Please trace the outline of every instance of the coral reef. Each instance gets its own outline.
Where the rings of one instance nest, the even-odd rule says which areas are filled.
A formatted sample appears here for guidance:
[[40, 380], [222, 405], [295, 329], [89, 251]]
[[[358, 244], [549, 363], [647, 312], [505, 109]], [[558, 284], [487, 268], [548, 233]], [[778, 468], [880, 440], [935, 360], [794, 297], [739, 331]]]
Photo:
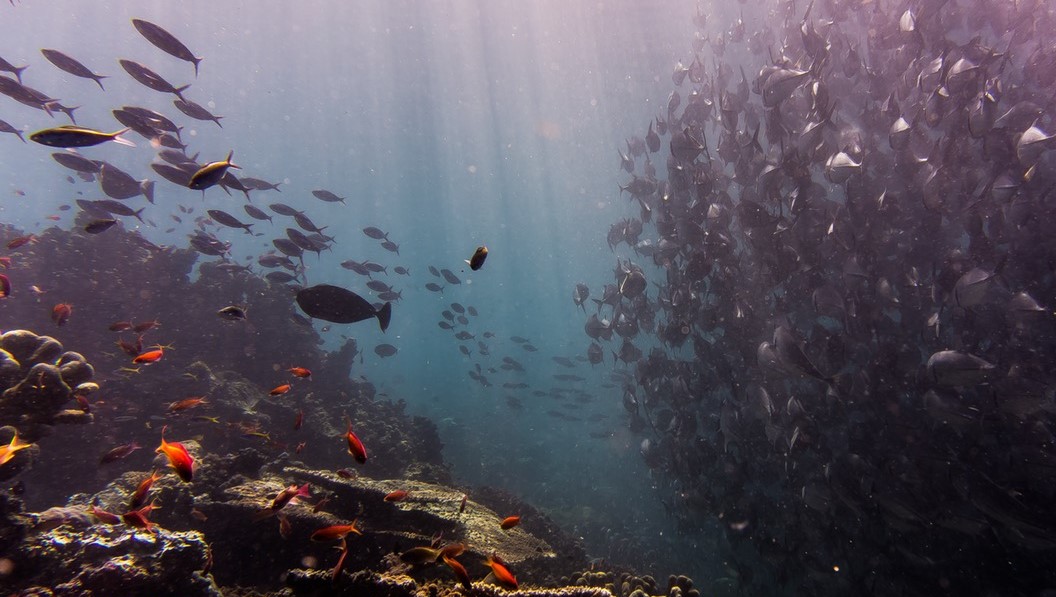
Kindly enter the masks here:
[[47, 434], [47, 428], [57, 423], [91, 423], [92, 415], [81, 408], [71, 409], [62, 408], [77, 394], [86, 395], [96, 390], [97, 386], [93, 383], [94, 369], [80, 353], [66, 352], [62, 344], [53, 338], [36, 334], [26, 330], [13, 330], [0, 335], [0, 385], [5, 388], [0, 398], [0, 425], [11, 425], [17, 427], [21, 439], [32, 442]]

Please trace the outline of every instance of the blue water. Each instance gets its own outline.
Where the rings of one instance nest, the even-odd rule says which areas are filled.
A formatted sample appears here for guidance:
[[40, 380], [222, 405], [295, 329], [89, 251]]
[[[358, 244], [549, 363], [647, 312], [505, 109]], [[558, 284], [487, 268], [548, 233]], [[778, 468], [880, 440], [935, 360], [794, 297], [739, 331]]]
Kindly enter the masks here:
[[[305, 256], [310, 283], [335, 283], [366, 292], [362, 278], [338, 266], [346, 258], [409, 267], [412, 276], [384, 278], [404, 292], [386, 335], [369, 324], [324, 332], [328, 347], [341, 345], [341, 334], [353, 334], [365, 355], [353, 374], [366, 376], [391, 398], [406, 400], [409, 412], [436, 420], [457, 481], [504, 487], [543, 509], [567, 529], [584, 537], [592, 556], [608, 557], [617, 537], [632, 537], [641, 547], [629, 550], [642, 572], [704, 575], [714, 572], [707, 529], [681, 538], [656, 497], [635, 437], [624, 428], [618, 387], [605, 387], [612, 364], [566, 370], [550, 357], [585, 355], [584, 317], [570, 300], [574, 283], [584, 282], [598, 292], [616, 262], [604, 239], [609, 223], [637, 212], [619, 193], [618, 148], [666, 106], [672, 64], [690, 55], [692, 1], [664, 2], [665, 10], [634, 0], [600, 2], [456, 0], [443, 2], [30, 2], [0, 6], [0, 56], [17, 65], [30, 64], [23, 82], [78, 108], [77, 123], [107, 131], [120, 128], [108, 111], [126, 104], [155, 109], [186, 125], [184, 139], [201, 161], [220, 160], [231, 150], [244, 175], [282, 182], [282, 193], [254, 193], [256, 206], [281, 201], [303, 210], [337, 240], [332, 253]], [[0, 219], [33, 232], [55, 224], [44, 217], [59, 213], [59, 226], [71, 227], [74, 212], [57, 210], [77, 198], [101, 198], [97, 184], [70, 183], [47, 149], [4, 134], [0, 139]], [[245, 221], [241, 197], [212, 188], [204, 196], [160, 180], [142, 233], [155, 242], [185, 246], [193, 216], [176, 225], [177, 205], [226, 210]], [[171, 104], [172, 96], [144, 88], [119, 68], [118, 57], [142, 62], [176, 85], [192, 84], [185, 96], [223, 116], [223, 128], [183, 117]], [[490, 330], [490, 356], [462, 356], [455, 341], [435, 323], [453, 300], [480, 311], [468, 329], [478, 337]], [[128, 22], [133, 16], [161, 24], [203, 58], [197, 80], [190, 65], [168, 56], [144, 40]], [[150, 145], [134, 135], [136, 150], [109, 144], [82, 152], [153, 180]], [[254, 223], [259, 239], [223, 228], [216, 235], [233, 243], [238, 262], [253, 262], [289, 224]], [[545, 414], [559, 404], [529, 392], [558, 386], [580, 387], [594, 398], [573, 413], [585, 421], [568, 423]], [[28, 132], [66, 122], [0, 97], [0, 118]], [[65, 74], [43, 59], [39, 48], [61, 49], [107, 78], [103, 93], [94, 82]], [[485, 373], [495, 387], [483, 388], [466, 374], [475, 364], [497, 367], [508, 354], [523, 363], [528, 373]], [[428, 265], [453, 269], [464, 281], [438, 295], [427, 291]], [[370, 225], [386, 230], [401, 249], [396, 258], [359, 231]], [[526, 382], [522, 411], [507, 407], [503, 382]], [[491, 250], [485, 269], [473, 274], [462, 263], [480, 243]], [[344, 205], [319, 202], [309, 192], [322, 187], [349, 198]], [[372, 349], [384, 341], [399, 347], [397, 356], [381, 360]], [[527, 336], [540, 351], [528, 354], [508, 338]], [[581, 375], [587, 380], [569, 385], [551, 378], [560, 372]], [[610, 439], [590, 438], [590, 431], [613, 432]], [[141, 196], [127, 203], [138, 208], [147, 205]]]

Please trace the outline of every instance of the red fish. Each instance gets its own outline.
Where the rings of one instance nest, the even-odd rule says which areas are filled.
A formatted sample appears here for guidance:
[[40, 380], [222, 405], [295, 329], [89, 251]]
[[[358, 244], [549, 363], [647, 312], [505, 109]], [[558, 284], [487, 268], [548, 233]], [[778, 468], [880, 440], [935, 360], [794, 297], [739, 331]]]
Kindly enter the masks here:
[[350, 470], [346, 468], [343, 468], [336, 471], [336, 474], [340, 477], [346, 479], [350, 479], [355, 478], [356, 474], [355, 472]]
[[9, 269], [12, 263], [11, 257], [8, 257], [0, 257], [0, 266], [4, 269]]
[[331, 541], [345, 538], [348, 534], [353, 533], [362, 535], [361, 531], [356, 526], [356, 521], [348, 525], [335, 525], [323, 528], [313, 532], [310, 538], [313, 541], [321, 542], [326, 541]]
[[459, 509], [459, 514], [464, 513], [466, 506], [468, 498], [468, 494], [464, 494], [462, 497]]
[[61, 220], [61, 216], [57, 215], [49, 215], [45, 218], [51, 221], [57, 221]]
[[466, 589], [468, 591], [472, 591], [472, 584], [469, 576], [464, 566], [463, 566], [455, 559], [446, 555], [441, 555], [444, 562], [453, 572], [458, 579]]
[[489, 556], [484, 564], [490, 567], [495, 578], [503, 587], [515, 590], [518, 588], [517, 580], [507, 567], [503, 561], [496, 556]]
[[0, 298], [7, 298], [11, 293], [11, 284], [9, 279], [5, 274], [0, 274]]
[[341, 545], [342, 552], [337, 563], [332, 571], [331, 578], [331, 582], [336, 582], [344, 566], [349, 551], [346, 540], [342, 539], [342, 547]]
[[137, 355], [133, 360], [133, 364], [152, 364], [158, 362], [162, 358], [164, 353], [162, 349], [158, 349], [146, 352]]
[[300, 429], [303, 423], [303, 418], [304, 416], [303, 411], [299, 410], [295, 419], [293, 429], [296, 431]]
[[112, 513], [97, 508], [93, 504], [89, 509], [89, 513], [101, 522], [105, 524], [114, 525], [121, 523], [121, 517]]
[[18, 451], [28, 448], [34, 444], [32, 444], [19, 441], [17, 429], [9, 444], [0, 446], [0, 466], [2, 466], [12, 459]]
[[196, 407], [202, 404], [208, 404], [205, 397], [192, 397], [170, 403], [168, 410], [169, 413], [176, 413]]
[[6, 245], [9, 250], [14, 250], [27, 244], [35, 242], [36, 238], [34, 234], [29, 234], [24, 236], [18, 237], [12, 240]]
[[273, 500], [269, 507], [259, 512], [254, 516], [254, 520], [262, 520], [268, 517], [278, 514], [287, 504], [296, 502], [298, 498], [305, 497], [310, 497], [310, 485], [306, 483], [300, 487], [292, 484], [279, 493]]
[[306, 442], [299, 442], [295, 448], [295, 452], [296, 454], [300, 454], [306, 446]]
[[409, 494], [409, 492], [404, 490], [396, 490], [387, 494], [383, 499], [387, 502], [399, 502], [405, 500]]
[[100, 460], [100, 465], [114, 462], [126, 458], [136, 450], [140, 449], [141, 447], [137, 442], [133, 441], [129, 443], [117, 446], [106, 453]]
[[108, 327], [109, 331], [116, 332], [126, 331], [127, 330], [132, 329], [133, 325], [130, 321], [119, 321], [112, 324]]
[[59, 303], [52, 308], [51, 319], [59, 326], [63, 326], [68, 320], [72, 314], [72, 305], [65, 303]]
[[153, 532], [154, 523], [150, 522], [148, 518], [151, 511], [156, 508], [155, 504], [151, 503], [137, 510], [132, 510], [121, 515], [121, 520], [127, 525], [134, 528], [145, 530], [149, 532]]
[[134, 510], [140, 507], [146, 501], [146, 497], [152, 486], [162, 476], [156, 471], [152, 471], [151, 475], [143, 481], [140, 484], [132, 495], [129, 501], [129, 510]]
[[306, 368], [300, 367], [293, 367], [287, 370], [290, 373], [295, 377], [304, 379], [306, 378], [310, 379], [312, 374], [310, 370]]
[[520, 516], [509, 516], [502, 520], [500, 524], [500, 529], [507, 530], [516, 526], [520, 523]]
[[142, 333], [155, 328], [161, 325], [159, 320], [151, 320], [137, 323], [131, 328], [136, 334]]
[[358, 437], [353, 433], [352, 429], [351, 420], [348, 421], [348, 429], [345, 435], [348, 445], [348, 451], [359, 464], [365, 464], [367, 457], [367, 453], [365, 447]]
[[288, 393], [291, 388], [291, 385], [287, 383], [278, 386], [269, 391], [269, 395], [273, 396], [282, 395]]
[[162, 432], [161, 444], [156, 450], [157, 453], [164, 453], [169, 461], [170, 465], [183, 482], [191, 482], [193, 475], [194, 461], [184, 446], [178, 442], [174, 442], [170, 443], [165, 440], [164, 435], [167, 427], [163, 427]]

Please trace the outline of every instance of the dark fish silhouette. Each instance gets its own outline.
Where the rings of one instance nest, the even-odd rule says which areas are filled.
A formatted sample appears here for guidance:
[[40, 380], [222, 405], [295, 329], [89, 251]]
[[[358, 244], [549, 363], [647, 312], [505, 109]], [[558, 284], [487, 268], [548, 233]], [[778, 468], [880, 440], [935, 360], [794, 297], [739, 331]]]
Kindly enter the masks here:
[[300, 290], [296, 296], [297, 305], [310, 317], [336, 323], [353, 323], [374, 317], [378, 319], [380, 328], [384, 332], [389, 325], [391, 317], [391, 303], [386, 303], [379, 309], [352, 291], [332, 285], [321, 284]]
[[198, 67], [203, 57], [196, 57], [186, 46], [170, 33], [156, 24], [140, 19], [133, 18], [131, 23], [149, 42], [165, 52], [179, 59], [193, 63], [196, 77], [198, 76]]
[[51, 49], [41, 49], [41, 52], [47, 60], [60, 69], [75, 76], [94, 80], [98, 84], [101, 89], [105, 91], [101, 80], [108, 76], [95, 74], [83, 64], [75, 59], [59, 51]]

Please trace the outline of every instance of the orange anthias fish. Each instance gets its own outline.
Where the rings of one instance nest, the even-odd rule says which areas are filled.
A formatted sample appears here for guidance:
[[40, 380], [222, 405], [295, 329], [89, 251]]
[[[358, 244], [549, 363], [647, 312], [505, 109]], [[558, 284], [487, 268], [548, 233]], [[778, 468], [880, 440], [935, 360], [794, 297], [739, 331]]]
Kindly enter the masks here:
[[18, 451], [30, 447], [32, 444], [19, 441], [17, 431], [9, 444], [5, 446], [0, 446], [0, 466], [2, 466], [11, 460]]
[[286, 383], [278, 386], [269, 391], [269, 395], [274, 396], [286, 394], [291, 388], [291, 384]]
[[11, 293], [11, 284], [9, 278], [4, 274], [0, 274], [0, 298], [7, 298]]
[[89, 509], [89, 513], [101, 522], [105, 524], [114, 525], [121, 523], [121, 517], [112, 513], [99, 509], [93, 505]]
[[507, 530], [516, 526], [520, 523], [520, 516], [509, 516], [502, 520], [500, 524], [500, 529]]
[[168, 410], [171, 413], [176, 413], [196, 407], [202, 404], [208, 404], [205, 397], [192, 397], [170, 403]]
[[345, 435], [348, 445], [348, 451], [359, 464], [365, 464], [367, 457], [367, 453], [365, 447], [358, 437], [353, 433], [352, 429], [351, 420], [348, 421], [348, 429]]
[[310, 370], [306, 368], [300, 367], [293, 367], [287, 370], [290, 373], [295, 377], [304, 379], [306, 378], [310, 379], [312, 374]]
[[32, 243], [36, 241], [36, 236], [31, 234], [16, 238], [12, 240], [6, 245], [9, 250], [14, 250], [27, 244]]
[[466, 589], [468, 591], [472, 591], [472, 584], [469, 575], [464, 566], [463, 566], [455, 559], [446, 555], [442, 555], [442, 559], [447, 566], [451, 568], [454, 574]]
[[511, 588], [515, 590], [518, 588], [517, 580], [507, 567], [503, 561], [496, 556], [489, 556], [486, 561], [485, 564], [491, 568], [492, 574], [499, 584], [506, 588]]
[[157, 349], [138, 354], [133, 360], [133, 364], [152, 364], [158, 362], [162, 358], [164, 353], [162, 349]]
[[356, 526], [356, 521], [348, 525], [335, 525], [320, 529], [312, 533], [310, 539], [317, 542], [332, 541], [345, 538], [348, 534], [353, 533], [362, 535], [361, 531]]
[[383, 499], [387, 502], [398, 502], [402, 501], [408, 497], [409, 492], [405, 490], [396, 490], [387, 494]]
[[157, 507], [153, 502], [137, 510], [132, 510], [121, 515], [122, 521], [127, 525], [134, 528], [145, 530], [149, 532], [153, 532], [154, 523], [150, 522], [148, 518], [151, 511]]
[[296, 416], [293, 428], [296, 431], [302, 427], [304, 414], [303, 411], [299, 410]]
[[169, 461], [170, 465], [183, 482], [189, 482], [192, 480], [194, 463], [193, 459], [183, 445], [178, 442], [174, 442], [170, 443], [165, 440], [164, 435], [167, 427], [163, 427], [162, 434], [161, 443], [156, 450], [157, 453], [164, 453]]
[[59, 326], [64, 325], [69, 319], [72, 314], [72, 305], [65, 303], [59, 303], [53, 307], [51, 315], [52, 320]]
[[299, 487], [292, 484], [277, 495], [269, 507], [272, 510], [280, 510], [288, 504], [294, 502], [301, 497], [310, 497], [310, 484], [306, 483]]
[[152, 486], [162, 476], [156, 471], [152, 471], [151, 475], [143, 481], [140, 484], [132, 495], [129, 501], [129, 509], [134, 510], [140, 507], [146, 501], [146, 497]]

